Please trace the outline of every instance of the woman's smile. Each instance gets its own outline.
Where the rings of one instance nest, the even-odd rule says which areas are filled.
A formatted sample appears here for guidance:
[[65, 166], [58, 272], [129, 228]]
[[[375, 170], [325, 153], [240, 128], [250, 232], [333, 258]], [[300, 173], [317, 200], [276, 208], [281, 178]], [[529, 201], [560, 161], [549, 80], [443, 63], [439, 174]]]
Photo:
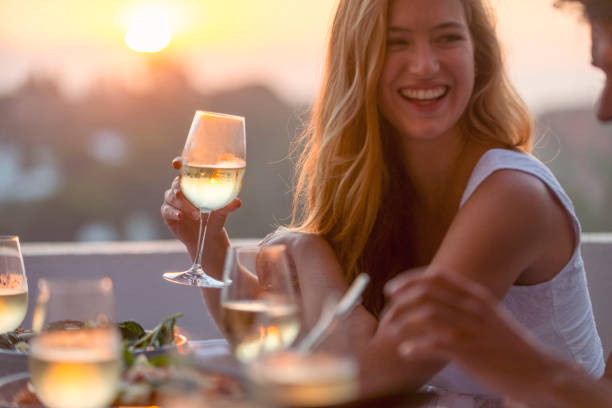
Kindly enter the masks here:
[[404, 87], [399, 89], [399, 95], [409, 103], [413, 105], [412, 108], [422, 111], [433, 111], [441, 105], [441, 103], [448, 94], [450, 88], [447, 86], [439, 85], [437, 86], [422, 86]]

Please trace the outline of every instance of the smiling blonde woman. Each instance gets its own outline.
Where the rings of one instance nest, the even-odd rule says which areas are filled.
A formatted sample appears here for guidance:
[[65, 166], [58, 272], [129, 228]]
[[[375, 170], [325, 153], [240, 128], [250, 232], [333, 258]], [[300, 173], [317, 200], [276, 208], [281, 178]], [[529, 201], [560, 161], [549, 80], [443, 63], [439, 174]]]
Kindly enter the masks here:
[[[428, 382], [450, 392], [499, 397], [447, 360], [423, 356], [400, 360], [397, 347], [404, 341], [400, 329], [410, 325], [405, 302], [387, 302], [382, 289], [390, 279], [430, 274], [441, 269], [474, 282], [489, 290], [516, 318], [562, 358], [579, 362], [588, 373], [598, 377], [603, 371], [602, 350], [593, 319], [580, 252], [580, 227], [570, 200], [549, 170], [531, 155], [532, 125], [529, 113], [507, 79], [491, 15], [483, 0], [340, 0], [332, 26], [323, 83], [304, 136], [292, 225], [268, 237], [267, 243], [285, 243], [291, 253], [307, 325], [316, 319], [324, 300], [331, 292], [344, 291], [358, 272], [366, 272], [373, 278], [362, 305], [350, 318], [352, 344], [360, 358], [363, 393], [415, 389]], [[180, 194], [176, 179], [161, 210], [172, 231], [191, 249], [195, 240], [193, 210]], [[237, 201], [211, 217], [206, 243], [218, 251], [207, 253], [210, 273], [214, 275], [228, 237], [222, 227], [225, 217], [240, 205]], [[218, 320], [215, 296], [209, 289], [203, 293], [210, 312]], [[416, 296], [427, 298], [433, 294], [423, 291]]]

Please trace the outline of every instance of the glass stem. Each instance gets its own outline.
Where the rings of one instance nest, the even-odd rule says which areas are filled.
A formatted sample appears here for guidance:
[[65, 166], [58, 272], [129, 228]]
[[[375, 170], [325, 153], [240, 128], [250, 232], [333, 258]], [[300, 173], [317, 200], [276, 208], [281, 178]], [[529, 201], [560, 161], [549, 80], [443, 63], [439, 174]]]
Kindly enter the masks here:
[[[192, 269], [194, 272], [200, 269], [203, 270], [202, 265], [203, 250], [204, 246], [205, 237], [209, 215], [210, 215], [210, 211], [201, 210], [200, 214], [199, 237], [196, 255], [194, 261], [194, 265]], [[206, 222], [203, 220], [206, 216]]]

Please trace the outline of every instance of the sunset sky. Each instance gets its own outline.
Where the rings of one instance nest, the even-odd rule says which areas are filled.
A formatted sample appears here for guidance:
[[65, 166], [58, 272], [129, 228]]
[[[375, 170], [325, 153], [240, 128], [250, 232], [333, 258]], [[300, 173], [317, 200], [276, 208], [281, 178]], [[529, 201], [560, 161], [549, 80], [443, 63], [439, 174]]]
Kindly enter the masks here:
[[[0, 0], [0, 93], [10, 92], [32, 72], [58, 76], [66, 93], [78, 96], [98, 77], [135, 80], [145, 57], [127, 47], [124, 38], [128, 29], [147, 16], [156, 15], [158, 27], [167, 26], [172, 36], [169, 46], [159, 54], [186, 65], [190, 78], [197, 87], [205, 91], [237, 86], [254, 81], [269, 85], [285, 99], [300, 102], [309, 102], [316, 92], [322, 66], [327, 32], [336, 0], [167, 0], [163, 1], [77, 0]], [[534, 110], [561, 106], [592, 105], [604, 77], [590, 66], [588, 26], [574, 13], [553, 9], [551, 0], [491, 0], [497, 11], [500, 35], [505, 46], [511, 76], [523, 96]]]

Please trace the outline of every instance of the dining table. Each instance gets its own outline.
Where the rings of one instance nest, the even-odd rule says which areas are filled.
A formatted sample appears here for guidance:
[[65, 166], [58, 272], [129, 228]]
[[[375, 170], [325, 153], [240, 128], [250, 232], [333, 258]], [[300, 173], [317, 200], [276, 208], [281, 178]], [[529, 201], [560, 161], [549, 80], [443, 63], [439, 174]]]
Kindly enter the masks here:
[[[194, 405], [209, 408], [262, 408], [270, 406], [267, 402], [263, 402], [257, 398], [252, 388], [253, 384], [245, 373], [244, 366], [234, 358], [225, 339], [219, 338], [203, 340], [189, 340], [186, 347], [181, 348], [181, 358], [189, 361], [199, 372], [217, 375], [222, 375], [235, 380], [244, 386], [245, 394], [241, 401], [224, 401], [223, 398]], [[364, 398], [357, 398], [341, 404], [321, 406], [327, 408], [359, 408], [374, 407], [397, 408], [496, 408], [505, 406], [501, 401], [451, 393], [428, 386], [417, 392], [404, 392], [390, 393]], [[11, 398], [19, 387], [23, 388], [29, 379], [28, 370], [27, 354], [0, 350], [0, 408], [37, 408], [37, 406], [17, 406], [11, 403]], [[279, 408], [297, 408], [299, 407], [275, 404]], [[179, 404], [186, 408], [192, 405]], [[170, 403], [171, 408], [176, 407]]]
[[[162, 242], [120, 243], [92, 243], [39, 244], [33, 243], [23, 245], [24, 260], [29, 284], [30, 304], [23, 327], [30, 327], [33, 307], [37, 298], [37, 279], [58, 276], [66, 278], [77, 277], [85, 273], [89, 276], [108, 276], [112, 278], [115, 291], [117, 315], [118, 320], [133, 319], [143, 323], [144, 328], [154, 327], [161, 319], [173, 313], [180, 312], [185, 314], [176, 323], [185, 330], [189, 346], [182, 356], [194, 363], [199, 370], [211, 373], [219, 373], [242, 380], [246, 379], [242, 368], [233, 357], [225, 340], [206, 312], [199, 291], [167, 283], [161, 278], [162, 272], [183, 267], [188, 260], [185, 250], [175, 241]], [[418, 392], [402, 392], [355, 399], [333, 408], [364, 407], [415, 408], [491, 408], [504, 406], [500, 401], [452, 393], [432, 387], [425, 387]], [[10, 353], [0, 349], [0, 408], [16, 408], [7, 404], [5, 392], [13, 381], [27, 381], [28, 374], [27, 354]], [[247, 398], [245, 407], [262, 408], [262, 404]], [[232, 245], [253, 244], [256, 240], [233, 240]]]

